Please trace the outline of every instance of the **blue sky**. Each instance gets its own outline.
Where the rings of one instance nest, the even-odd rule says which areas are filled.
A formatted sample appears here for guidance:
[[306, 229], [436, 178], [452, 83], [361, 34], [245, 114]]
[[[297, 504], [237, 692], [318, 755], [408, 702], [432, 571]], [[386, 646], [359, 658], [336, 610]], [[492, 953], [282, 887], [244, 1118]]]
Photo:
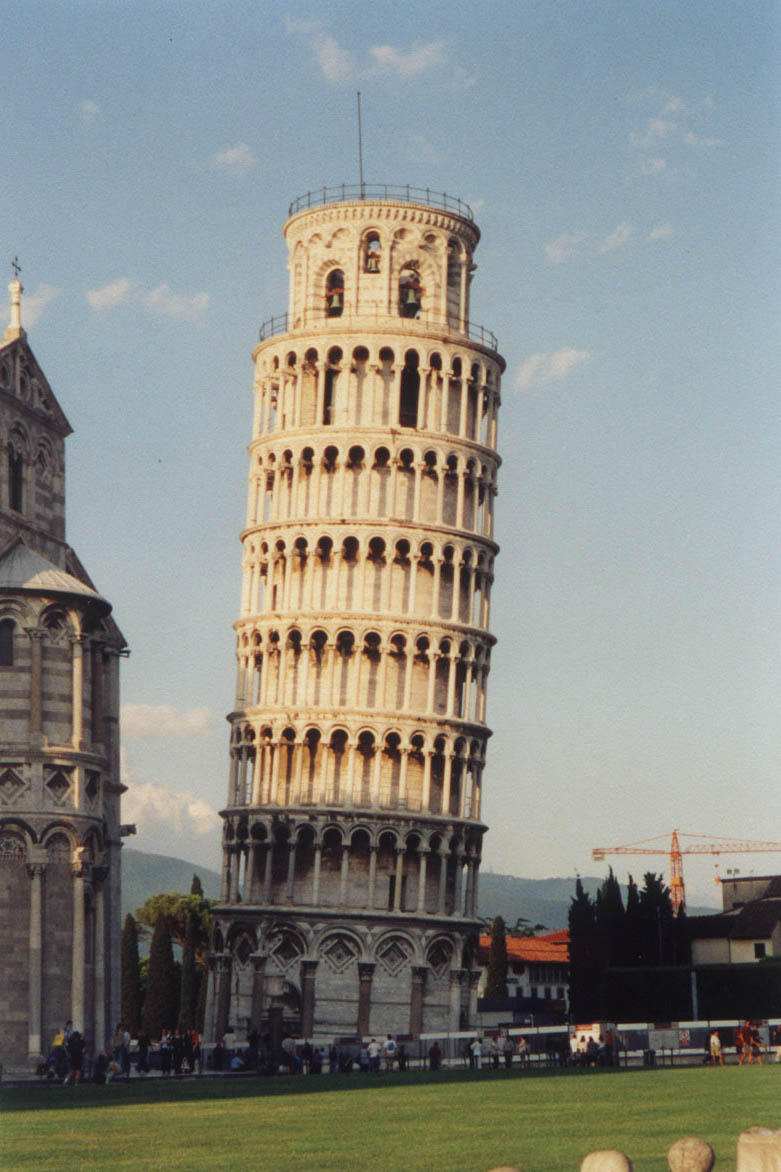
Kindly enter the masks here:
[[[779, 769], [778, 198], [779, 28], [771, 3], [450, 3], [404, 4], [128, 3], [8, 3], [4, 13], [0, 258], [20, 255], [29, 338], [74, 429], [68, 448], [68, 536], [114, 609], [133, 652], [123, 672], [126, 815], [140, 826], [136, 846], [216, 864], [234, 675], [232, 622], [236, 618], [251, 409], [251, 351], [260, 321], [287, 308], [286, 256], [281, 231], [290, 200], [312, 187], [358, 180], [354, 92], [362, 92], [365, 177], [370, 182], [409, 183], [457, 194], [473, 206], [482, 232], [471, 314], [497, 334], [507, 364], [500, 421], [501, 474], [496, 533], [501, 546], [491, 621], [498, 640], [490, 683], [484, 867], [530, 876], [593, 872], [590, 848], [679, 831], [781, 841]], [[712, 862], [686, 862], [692, 895], [713, 900]], [[734, 855], [720, 864], [758, 873], [779, 869], [781, 855]], [[665, 861], [618, 859], [621, 876]]]

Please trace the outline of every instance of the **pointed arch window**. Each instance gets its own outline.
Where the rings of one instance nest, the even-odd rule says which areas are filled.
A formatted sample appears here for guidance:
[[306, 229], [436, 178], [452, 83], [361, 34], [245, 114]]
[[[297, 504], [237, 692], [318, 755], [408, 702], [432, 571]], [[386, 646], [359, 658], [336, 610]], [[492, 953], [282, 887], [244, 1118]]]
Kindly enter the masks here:
[[330, 317], [342, 316], [344, 306], [344, 275], [342, 270], [334, 269], [328, 275], [326, 283], [326, 314]]
[[8, 479], [9, 505], [11, 509], [19, 513], [23, 513], [24, 497], [23, 485], [24, 481], [24, 464], [22, 452], [11, 443], [8, 450]]

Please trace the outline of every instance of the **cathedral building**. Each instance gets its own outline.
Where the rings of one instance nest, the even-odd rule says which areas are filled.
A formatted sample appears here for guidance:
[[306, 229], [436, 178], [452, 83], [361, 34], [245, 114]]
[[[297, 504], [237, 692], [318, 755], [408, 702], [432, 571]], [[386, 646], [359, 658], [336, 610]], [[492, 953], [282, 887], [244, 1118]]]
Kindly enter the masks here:
[[230, 735], [230, 772], [224, 820], [222, 894], [215, 912], [205, 1035], [219, 1039], [230, 1023], [237, 1031], [266, 1028], [276, 1013], [288, 1031], [319, 1038], [457, 1030], [474, 1021], [478, 974], [476, 901], [482, 839], [481, 799], [487, 740], [486, 686], [494, 640], [488, 628], [494, 566], [493, 510], [499, 460], [495, 444], [503, 362], [494, 335], [470, 321], [470, 288], [479, 233], [468, 205], [428, 190], [364, 186], [314, 191], [293, 203], [285, 227], [290, 273], [288, 312], [263, 324], [254, 354], [254, 401], [246, 524], [242, 534], [243, 587], [236, 629], [238, 672]]
[[65, 537], [65, 440], [72, 430], [28, 344], [21, 322], [21, 285], [17, 273], [11, 284], [11, 322], [0, 340], [0, 934], [0, 1064], [4, 1074], [29, 1072], [47, 1053], [54, 1035], [69, 1020], [84, 1034], [89, 1051], [103, 1048], [119, 1013], [120, 834], [120, 800], [118, 722], [118, 664], [126, 643], [112, 618], [110, 605], [97, 591]]

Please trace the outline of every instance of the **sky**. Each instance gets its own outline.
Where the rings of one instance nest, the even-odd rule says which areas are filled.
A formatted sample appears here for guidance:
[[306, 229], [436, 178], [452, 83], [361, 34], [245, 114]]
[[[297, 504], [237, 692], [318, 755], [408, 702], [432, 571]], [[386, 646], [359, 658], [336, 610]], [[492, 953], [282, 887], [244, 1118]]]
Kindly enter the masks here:
[[[283, 226], [290, 200], [312, 188], [358, 180], [356, 91], [361, 91], [366, 182], [426, 186], [467, 200], [481, 229], [470, 314], [496, 334], [507, 364], [498, 437], [503, 462], [495, 523], [500, 547], [490, 622], [497, 639], [488, 691], [489, 744], [484, 782], [484, 869], [530, 877], [606, 873], [590, 850], [657, 837], [662, 852], [672, 830], [733, 840], [781, 840], [779, 444], [779, 24], [773, 3], [516, 0], [414, 4], [219, 2], [7, 3], [4, 7], [0, 269], [18, 254], [25, 288], [21, 315], [32, 347], [74, 429], [67, 448], [68, 537], [113, 610], [132, 651], [122, 671], [124, 818], [139, 826], [133, 846], [218, 867], [220, 819], [227, 783], [227, 723], [235, 682], [233, 621], [237, 618], [252, 406], [252, 352], [260, 322], [288, 307]], [[684, 859], [689, 902], [717, 903], [712, 857]], [[720, 867], [761, 875], [781, 869], [781, 853], [721, 855]], [[618, 877], [667, 868], [662, 854], [612, 859]]]

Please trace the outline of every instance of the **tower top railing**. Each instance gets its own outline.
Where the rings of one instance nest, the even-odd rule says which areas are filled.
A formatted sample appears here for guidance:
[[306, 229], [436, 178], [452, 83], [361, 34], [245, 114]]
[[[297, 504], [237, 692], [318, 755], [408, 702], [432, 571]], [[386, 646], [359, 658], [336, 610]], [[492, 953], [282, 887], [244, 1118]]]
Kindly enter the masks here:
[[474, 217], [471, 207], [459, 198], [429, 189], [407, 185], [365, 184], [345, 184], [321, 187], [310, 191], [292, 201], [288, 210], [289, 217], [303, 210], [331, 203], [385, 200], [395, 202], [405, 202], [427, 206], [453, 213], [473, 223]]
[[406, 318], [391, 314], [387, 310], [374, 306], [365, 308], [359, 313], [347, 312], [337, 317], [329, 317], [324, 308], [308, 308], [294, 319], [287, 313], [271, 317], [262, 323], [259, 330], [259, 341], [262, 342], [276, 335], [325, 326], [338, 330], [349, 330], [370, 325], [391, 328], [402, 326], [407, 333], [425, 333], [433, 330], [464, 336], [494, 352], [498, 352], [498, 341], [495, 334], [481, 325], [468, 321], [462, 322], [430, 312], [424, 312], [417, 318]]

